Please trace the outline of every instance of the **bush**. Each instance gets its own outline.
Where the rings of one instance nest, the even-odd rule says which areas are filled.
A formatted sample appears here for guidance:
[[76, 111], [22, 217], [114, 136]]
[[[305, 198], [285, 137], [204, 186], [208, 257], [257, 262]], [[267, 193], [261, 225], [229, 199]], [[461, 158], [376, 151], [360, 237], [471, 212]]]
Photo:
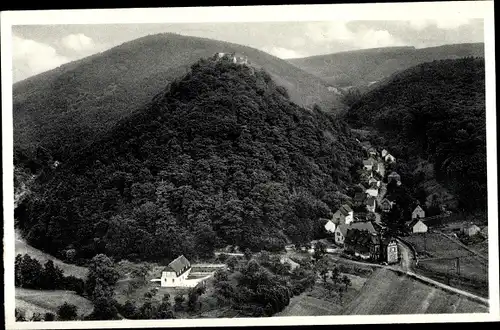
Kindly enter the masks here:
[[55, 314], [48, 312], [46, 314], [45, 312], [44, 319], [46, 321], [54, 321], [55, 319]]
[[58, 319], [63, 321], [72, 320], [76, 320], [77, 316], [77, 306], [73, 305], [66, 302], [63, 305], [59, 306], [57, 311]]

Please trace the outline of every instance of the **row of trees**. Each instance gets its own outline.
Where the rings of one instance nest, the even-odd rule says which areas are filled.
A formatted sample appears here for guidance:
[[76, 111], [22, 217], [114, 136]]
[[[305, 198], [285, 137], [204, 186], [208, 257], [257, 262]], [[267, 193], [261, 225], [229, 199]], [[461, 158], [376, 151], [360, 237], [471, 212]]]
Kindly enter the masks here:
[[85, 284], [83, 280], [72, 276], [64, 276], [63, 271], [59, 267], [55, 265], [53, 261], [49, 260], [42, 266], [40, 262], [36, 259], [32, 258], [27, 254], [22, 255], [18, 254], [15, 259], [15, 286], [17, 287], [35, 289], [50, 290], [54, 290], [58, 289], [74, 291], [78, 294], [83, 295], [85, 288]]
[[77, 306], [66, 302], [57, 308], [57, 314], [47, 312], [42, 315], [41, 313], [35, 312], [29, 317], [26, 316], [26, 312], [24, 310], [16, 308], [15, 311], [15, 315], [16, 321], [20, 322], [25, 321], [37, 322], [42, 321], [69, 321], [78, 319]]

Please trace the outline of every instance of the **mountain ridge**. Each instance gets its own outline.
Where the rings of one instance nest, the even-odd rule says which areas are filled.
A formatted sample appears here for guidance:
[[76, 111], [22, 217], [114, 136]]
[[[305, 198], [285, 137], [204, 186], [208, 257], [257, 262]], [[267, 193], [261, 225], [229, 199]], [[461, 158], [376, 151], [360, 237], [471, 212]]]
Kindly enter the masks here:
[[266, 71], [224, 60], [206, 59], [195, 63], [183, 77], [173, 81], [147, 105], [117, 123], [114, 128], [76, 153], [74, 157], [50, 172], [43, 172], [30, 194], [19, 206], [16, 213], [19, 227], [30, 244], [56, 256], [69, 247], [76, 249], [78, 258], [87, 259], [98, 253], [105, 253], [116, 258], [167, 259], [182, 254], [191, 257], [210, 255], [214, 248], [231, 244], [254, 250], [267, 249], [271, 250], [282, 249], [287, 240], [300, 241], [311, 239], [323, 228], [320, 218], [329, 216], [332, 210], [350, 198], [345, 193], [361, 163], [362, 151], [344, 121], [317, 109], [307, 110], [290, 101], [285, 89], [277, 85]]
[[345, 87], [351, 86], [356, 87], [364, 87], [396, 72], [404, 70], [421, 63], [444, 59], [471, 56], [484, 57], [484, 43], [464, 43], [462, 44], [449, 44], [445, 45], [421, 48], [417, 48], [410, 46], [406, 47], [392, 47], [350, 51], [293, 59], [288, 60], [292, 64], [319, 77], [329, 84]]
[[344, 107], [337, 95], [328, 91], [326, 85], [318, 78], [274, 56], [253, 48], [226, 42], [204, 38], [190, 37], [169, 33], [150, 35], [124, 43], [105, 51], [18, 82], [13, 87], [14, 97], [13, 101], [14, 139], [15, 145], [23, 152], [35, 155], [39, 146], [48, 150], [51, 158], [64, 162], [68, 147], [91, 140], [111, 127], [118, 120], [127, 116], [154, 96], [165, 85], [186, 72], [191, 64], [202, 58], [211, 56], [217, 52], [244, 52], [254, 65], [263, 67], [276, 81], [287, 89], [292, 100], [300, 105], [311, 107], [315, 102], [327, 111], [337, 106]]

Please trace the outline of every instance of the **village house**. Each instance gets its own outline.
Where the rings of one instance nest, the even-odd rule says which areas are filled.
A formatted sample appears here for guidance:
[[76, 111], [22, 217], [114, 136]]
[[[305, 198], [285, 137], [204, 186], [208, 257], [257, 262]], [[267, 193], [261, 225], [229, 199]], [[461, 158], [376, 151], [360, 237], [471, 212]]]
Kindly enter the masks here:
[[191, 270], [191, 266], [189, 261], [182, 255], [177, 258], [171, 262], [167, 266], [162, 273], [161, 282], [161, 286], [164, 287], [173, 286], [177, 286], [186, 280]]
[[425, 212], [420, 205], [417, 205], [415, 209], [413, 210], [412, 215], [412, 220], [414, 219], [421, 218], [425, 218]]
[[469, 224], [462, 228], [462, 233], [470, 237], [474, 236], [480, 232], [481, 230], [477, 225], [473, 224]]
[[357, 256], [358, 256], [365, 260], [371, 258], [371, 250], [375, 248], [372, 247], [372, 236], [368, 232], [349, 228], [347, 232], [344, 245], [345, 245], [345, 250], [351, 252]]
[[339, 225], [340, 224], [348, 224], [352, 222], [354, 217], [353, 210], [347, 204], [343, 204], [334, 214], [332, 220], [335, 224]]
[[371, 212], [375, 212], [376, 206], [376, 199], [374, 197], [370, 196], [366, 199], [365, 204], [367, 211]]
[[375, 178], [373, 176], [369, 178], [368, 183], [371, 187], [374, 183], [377, 187], [380, 187], [380, 181]]
[[[325, 230], [330, 233], [334, 233], [336, 229], [336, 224], [330, 219], [326, 219], [326, 222], [324, 226]], [[322, 220], [324, 220], [323, 218]]]
[[374, 162], [372, 158], [368, 158], [370, 159], [363, 160], [363, 163], [364, 169], [368, 171], [372, 171], [374, 164]]
[[392, 183], [390, 182], [395, 181], [399, 186], [401, 183], [401, 177], [397, 172], [393, 171], [388, 176], [388, 183]]
[[416, 218], [409, 222], [407, 225], [411, 233], [425, 233], [429, 230], [428, 229], [427, 225], [418, 218]]
[[370, 147], [368, 150], [368, 154], [372, 157], [376, 157], [377, 156], [377, 152], [375, 148], [374, 147]]
[[360, 221], [358, 222], [354, 222], [348, 225], [342, 224], [337, 226], [335, 233], [335, 243], [340, 246], [344, 245], [345, 240], [347, 233], [348, 229], [355, 229], [363, 231], [366, 231], [372, 234], [376, 234], [378, 232], [370, 221]]
[[381, 153], [382, 158], [384, 158], [385, 160], [385, 158], [388, 153], [389, 152], [385, 149], [383, 149]]
[[383, 163], [379, 162], [377, 162], [373, 168], [373, 170], [377, 173], [382, 177], [384, 177], [385, 173], [385, 167]]
[[388, 163], [392, 163], [396, 162], [396, 158], [392, 155], [388, 153], [384, 158], [384, 160]]
[[378, 196], [379, 190], [376, 183], [370, 185], [369, 189], [366, 190], [366, 194], [369, 196], [376, 197]]
[[213, 275], [204, 273], [194, 276], [190, 276], [192, 268], [190, 262], [182, 255], [171, 262], [168, 265], [162, 272], [162, 275], [160, 279], [152, 279], [151, 282], [160, 282], [161, 287], [182, 287], [191, 288], [201, 285], [205, 284], [207, 279], [208, 279]]
[[366, 193], [365, 193], [360, 192], [356, 193], [353, 199], [353, 202], [356, 207], [362, 206], [366, 198]]
[[344, 243], [345, 237], [347, 233], [347, 230], [349, 226], [344, 224], [341, 224], [337, 226], [337, 227], [334, 234], [334, 240], [337, 245], [342, 246]]
[[395, 203], [391, 201], [386, 198], [384, 198], [380, 203], [379, 205], [381, 210], [384, 212], [389, 212], [394, 204]]
[[488, 226], [486, 226], [481, 229], [481, 234], [484, 238], [488, 238]]

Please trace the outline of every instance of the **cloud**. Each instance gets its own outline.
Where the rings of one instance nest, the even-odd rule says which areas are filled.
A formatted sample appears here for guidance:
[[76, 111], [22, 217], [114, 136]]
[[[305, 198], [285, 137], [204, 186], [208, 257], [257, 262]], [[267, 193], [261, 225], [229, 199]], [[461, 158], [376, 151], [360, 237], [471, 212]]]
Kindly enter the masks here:
[[61, 40], [62, 45], [70, 50], [78, 52], [93, 50], [96, 46], [91, 38], [82, 33], [76, 34], [71, 34], [64, 37]]
[[13, 71], [13, 78], [14, 82], [24, 79], [28, 77], [57, 67], [65, 63], [70, 62], [68, 58], [57, 53], [55, 48], [49, 45], [32, 40], [22, 38], [17, 36], [13, 36], [12, 45]]
[[309, 40], [317, 44], [321, 44], [328, 45], [334, 42], [341, 44], [343, 47], [351, 49], [357, 49], [403, 45], [404, 43], [393, 35], [388, 31], [384, 29], [378, 29], [367, 26], [361, 26], [355, 30], [350, 29], [346, 22], [335, 22], [309, 23], [305, 33]]
[[429, 27], [437, 27], [438, 29], [449, 30], [455, 29], [462, 26], [470, 23], [470, 19], [462, 17], [448, 17], [441, 19], [424, 19], [412, 20], [408, 21], [408, 25], [415, 30], [421, 31]]
[[438, 28], [443, 29], [455, 29], [461, 26], [469, 24], [470, 20], [466, 18], [458, 17], [454, 18], [448, 18], [441, 20], [441, 19], [436, 21], [436, 24]]
[[304, 57], [305, 55], [301, 53], [294, 50], [289, 49], [280, 47], [263, 47], [262, 49], [263, 51], [273, 55], [282, 59], [296, 58], [300, 57]]

